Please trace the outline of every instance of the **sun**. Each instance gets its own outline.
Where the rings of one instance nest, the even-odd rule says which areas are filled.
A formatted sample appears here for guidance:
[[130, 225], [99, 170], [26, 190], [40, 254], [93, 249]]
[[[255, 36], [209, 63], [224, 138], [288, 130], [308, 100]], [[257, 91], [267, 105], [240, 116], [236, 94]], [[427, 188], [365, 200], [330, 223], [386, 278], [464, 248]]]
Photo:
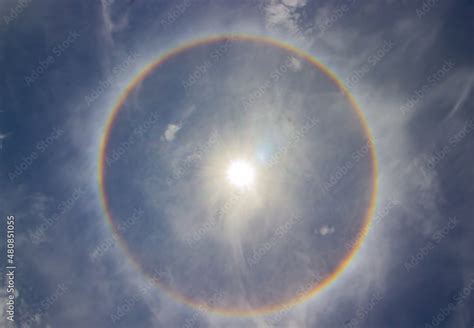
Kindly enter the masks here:
[[227, 178], [231, 185], [240, 189], [244, 189], [248, 188], [254, 184], [255, 178], [255, 171], [252, 165], [246, 161], [242, 160], [236, 160], [231, 162], [227, 170]]

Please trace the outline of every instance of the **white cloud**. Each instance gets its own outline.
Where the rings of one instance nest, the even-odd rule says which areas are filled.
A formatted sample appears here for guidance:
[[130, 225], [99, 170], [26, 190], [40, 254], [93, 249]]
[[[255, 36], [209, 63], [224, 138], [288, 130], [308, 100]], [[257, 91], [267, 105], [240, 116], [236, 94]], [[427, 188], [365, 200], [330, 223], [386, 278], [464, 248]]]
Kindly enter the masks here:
[[7, 133], [7, 134], [0, 133], [0, 149], [4, 148], [3, 147], [3, 139], [5, 139], [11, 134]]
[[164, 140], [169, 141], [175, 140], [174, 139], [175, 137], [177, 132], [180, 130], [181, 126], [179, 125], [173, 124], [169, 124], [167, 127], [167, 128], [164, 133]]
[[301, 7], [306, 5], [307, 1], [308, 0], [283, 0], [283, 2], [286, 6], [293, 7]]
[[329, 225], [325, 225], [320, 228], [319, 233], [323, 236], [331, 234], [335, 232], [335, 228], [333, 227], [327, 226]]
[[285, 28], [291, 33], [300, 33], [298, 23], [300, 16], [295, 10], [296, 8], [304, 5], [303, 1], [293, 0], [286, 0], [282, 2], [278, 0], [270, 0], [264, 4], [264, 12], [267, 23], [269, 27], [276, 26], [280, 26]]
[[3, 134], [5, 133], [0, 133], [0, 140], [7, 138], [10, 134], [11, 133], [7, 133]]

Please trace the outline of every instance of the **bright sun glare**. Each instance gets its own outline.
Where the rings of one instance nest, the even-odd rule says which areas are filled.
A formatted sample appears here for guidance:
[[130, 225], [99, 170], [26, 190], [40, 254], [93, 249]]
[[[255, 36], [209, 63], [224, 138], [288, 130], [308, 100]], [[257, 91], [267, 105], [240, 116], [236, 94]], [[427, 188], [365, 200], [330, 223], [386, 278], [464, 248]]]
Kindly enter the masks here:
[[240, 160], [232, 162], [229, 167], [227, 171], [227, 177], [229, 182], [234, 186], [242, 189], [250, 187], [254, 182], [255, 177], [255, 173], [254, 169], [248, 162]]

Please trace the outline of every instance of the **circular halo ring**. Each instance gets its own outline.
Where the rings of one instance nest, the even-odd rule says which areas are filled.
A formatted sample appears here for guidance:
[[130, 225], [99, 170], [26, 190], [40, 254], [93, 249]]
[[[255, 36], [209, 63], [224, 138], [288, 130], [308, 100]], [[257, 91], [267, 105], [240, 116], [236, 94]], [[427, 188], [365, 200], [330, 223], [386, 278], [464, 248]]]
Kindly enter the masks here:
[[[133, 78], [118, 98], [106, 122], [100, 143], [99, 152], [98, 173], [99, 191], [102, 205], [105, 212], [106, 218], [122, 249], [128, 256], [139, 271], [149, 278], [153, 279], [159, 287], [163, 289], [176, 300], [193, 308], [214, 312], [227, 316], [249, 317], [250, 316], [270, 314], [274, 312], [286, 310], [311, 298], [333, 282], [349, 265], [354, 256], [360, 248], [367, 234], [375, 211], [378, 185], [378, 165], [375, 150], [375, 145], [363, 113], [346, 87], [331, 71], [309, 54], [288, 44], [269, 37], [238, 34], [226, 34], [212, 36], [189, 42], [167, 51], [153, 62], [145, 67], [137, 76]], [[188, 299], [183, 295], [160, 283], [156, 277], [151, 277], [149, 273], [145, 271], [130, 251], [125, 241], [115, 224], [109, 206], [109, 201], [105, 192], [104, 175], [106, 160], [106, 152], [111, 130], [122, 106], [132, 90], [146, 77], [161, 65], [176, 56], [195, 47], [222, 42], [230, 39], [234, 40], [261, 43], [276, 47], [297, 55], [305, 60], [324, 73], [337, 85], [355, 111], [369, 144], [369, 153], [372, 170], [370, 185], [371, 190], [369, 204], [363, 222], [363, 226], [357, 235], [358, 238], [353, 247], [340, 262], [336, 268], [323, 280], [304, 293], [279, 303], [275, 303], [252, 309], [234, 308], [226, 308], [210, 305], [203, 301], [197, 301]]]

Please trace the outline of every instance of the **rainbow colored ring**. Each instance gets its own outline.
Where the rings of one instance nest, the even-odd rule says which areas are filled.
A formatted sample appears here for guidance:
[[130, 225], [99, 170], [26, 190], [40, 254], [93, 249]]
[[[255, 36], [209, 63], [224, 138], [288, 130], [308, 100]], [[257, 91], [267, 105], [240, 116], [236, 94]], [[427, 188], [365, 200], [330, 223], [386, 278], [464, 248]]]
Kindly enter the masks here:
[[[311, 298], [334, 281], [347, 268], [354, 256], [360, 248], [368, 232], [375, 210], [378, 185], [377, 179], [378, 175], [378, 165], [375, 152], [375, 145], [366, 121], [361, 110], [352, 96], [342, 82], [327, 68], [308, 54], [283, 42], [264, 36], [256, 36], [236, 34], [212, 36], [186, 43], [164, 53], [156, 60], [147, 66], [132, 80], [119, 97], [106, 123], [99, 150], [98, 177], [101, 202], [106, 214], [107, 221], [124, 251], [132, 261], [139, 271], [156, 282], [159, 287], [163, 289], [176, 300], [193, 308], [214, 312], [228, 316], [244, 317], [269, 314], [274, 312], [286, 310]], [[156, 277], [150, 277], [149, 273], [143, 270], [140, 263], [134, 257], [114, 223], [109, 207], [109, 201], [105, 192], [104, 179], [106, 152], [111, 130], [116, 120], [118, 112], [131, 92], [137, 85], [141, 81], [159, 66], [177, 55], [196, 47], [230, 40], [245, 41], [262, 43], [286, 50], [306, 60], [325, 73], [341, 90], [355, 111], [369, 144], [369, 153], [372, 169], [370, 186], [371, 190], [371, 196], [364, 220], [364, 225], [358, 234], [358, 238], [353, 247], [332, 273], [323, 280], [316, 284], [304, 294], [298, 295], [283, 302], [275, 303], [252, 309], [232, 308], [223, 308], [201, 301], [190, 300], [157, 281]]]

